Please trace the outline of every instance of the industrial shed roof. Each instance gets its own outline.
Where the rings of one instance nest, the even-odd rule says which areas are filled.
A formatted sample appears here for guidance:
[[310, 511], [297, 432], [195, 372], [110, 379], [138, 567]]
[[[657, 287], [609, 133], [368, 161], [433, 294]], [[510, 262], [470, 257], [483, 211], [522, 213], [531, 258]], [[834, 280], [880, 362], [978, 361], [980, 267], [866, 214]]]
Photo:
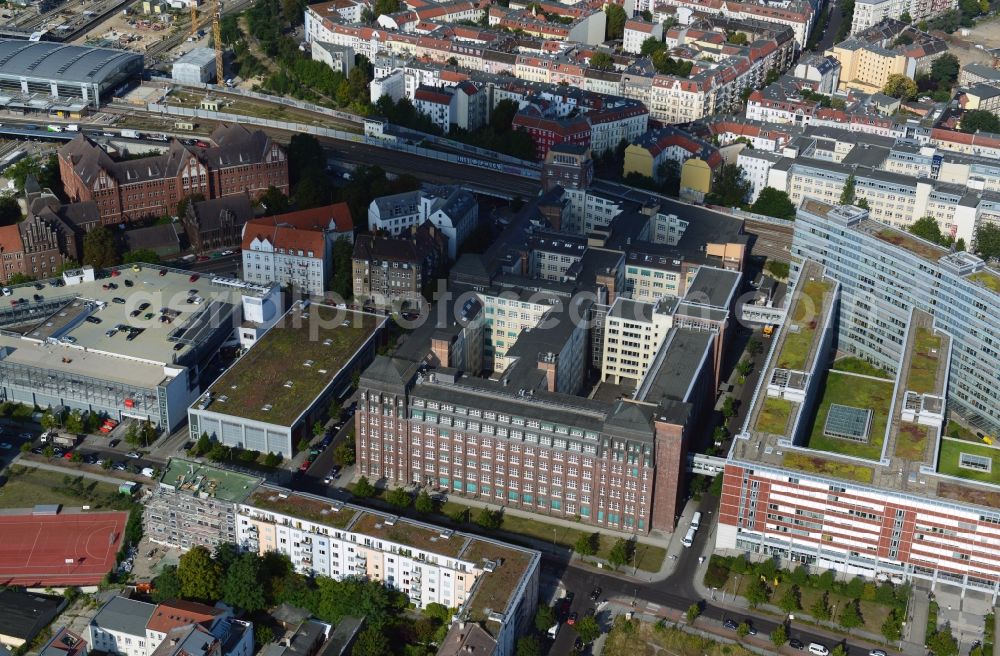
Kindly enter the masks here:
[[27, 42], [19, 40], [0, 39], [0, 77], [13, 76], [46, 79], [57, 79], [61, 81], [92, 84], [100, 83], [119, 72], [130, 60], [143, 59], [140, 54], [118, 50], [44, 42]]

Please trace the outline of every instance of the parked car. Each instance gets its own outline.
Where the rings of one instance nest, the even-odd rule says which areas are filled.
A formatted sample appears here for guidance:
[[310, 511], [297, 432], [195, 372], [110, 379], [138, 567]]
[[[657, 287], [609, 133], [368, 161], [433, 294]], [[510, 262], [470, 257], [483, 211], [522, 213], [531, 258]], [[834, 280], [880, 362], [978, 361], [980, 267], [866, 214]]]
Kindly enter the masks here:
[[310, 467], [312, 463], [308, 460], [306, 460], [300, 465], [299, 470], [299, 471], [303, 473], [307, 472]]
[[126, 302], [124, 298], [118, 297], [114, 297], [112, 300], [113, 303], [120, 304], [125, 304]]
[[724, 622], [724, 628], [734, 631], [738, 629], [738, 623], [734, 620], [728, 617]]
[[819, 643], [810, 643], [808, 646], [808, 651], [815, 656], [828, 656], [830, 652], [826, 646]]
[[804, 643], [800, 640], [796, 638], [791, 638], [789, 641], [789, 646], [794, 649], [799, 650], [803, 650], [805, 647]]
[[192, 274], [189, 278], [189, 283], [193, 283], [198, 281], [200, 277], [198, 274]]
[[8, 450], [12, 448], [12, 445], [9, 443], [3, 442], [5, 443], [0, 443], [0, 450]]
[[69, 460], [73, 457], [73, 452], [71, 451], [66, 451], [62, 456], [62, 458]]
[[116, 463], [113, 467], [114, 470], [119, 471], [126, 471], [127, 469], [127, 463], [123, 461]]
[[150, 307], [150, 303], [146, 302], [142, 302], [137, 308], [138, 310], [143, 311], [144, 311]]
[[34, 437], [32, 433], [27, 432], [23, 432], [19, 434], [19, 438], [23, 440], [30, 440], [34, 439]]
[[109, 447], [113, 448], [120, 444], [121, 440], [119, 439], [112, 439], [109, 443]]
[[160, 269], [159, 274], [160, 277], [162, 277], [166, 276], [167, 272], [167, 270], [165, 269]]
[[95, 324], [99, 324], [103, 321], [98, 317], [94, 316], [89, 316], [85, 319], [88, 323]]
[[578, 617], [578, 613], [574, 612], [571, 612], [568, 617], [566, 623], [571, 626], [575, 625], [576, 622]]
[[598, 601], [601, 595], [602, 591], [601, 587], [595, 587], [591, 593], [589, 597], [591, 601]]
[[141, 454], [135, 451], [130, 451], [126, 454], [128, 458], [132, 458], [136, 459], [141, 457]]

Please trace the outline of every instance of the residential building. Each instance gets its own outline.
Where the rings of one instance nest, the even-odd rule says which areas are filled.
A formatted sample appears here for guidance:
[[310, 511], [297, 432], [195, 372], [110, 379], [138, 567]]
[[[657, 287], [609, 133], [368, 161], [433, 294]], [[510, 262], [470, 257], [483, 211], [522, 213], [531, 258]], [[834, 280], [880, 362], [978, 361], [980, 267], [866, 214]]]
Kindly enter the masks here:
[[349, 46], [339, 45], [316, 40], [311, 41], [311, 56], [313, 60], [320, 61], [326, 64], [336, 72], [340, 73], [346, 77], [350, 72], [354, 65], [354, 54], [353, 49]]
[[450, 259], [455, 259], [459, 248], [478, 225], [478, 206], [472, 194], [456, 186], [446, 186], [442, 185], [378, 198], [371, 202], [368, 212], [368, 229], [373, 232], [382, 230], [393, 236], [429, 221], [448, 239], [448, 253]]
[[0, 646], [5, 646], [12, 650], [27, 646], [52, 622], [67, 605], [66, 599], [57, 596], [31, 592], [15, 588], [6, 588], [0, 591], [0, 615], [4, 620], [0, 625]]
[[355, 241], [352, 259], [353, 293], [356, 302], [366, 305], [371, 304], [376, 307], [419, 308], [424, 304], [424, 292], [427, 284], [436, 279], [443, 273], [449, 260], [446, 237], [430, 222], [426, 222], [394, 237], [385, 237], [377, 235], [360, 235]]
[[207, 148], [188, 146], [174, 139], [164, 154], [116, 162], [99, 146], [81, 133], [59, 150], [60, 173], [67, 196], [74, 202], [91, 201], [96, 203], [103, 223], [110, 224], [175, 214], [178, 202], [197, 194], [207, 199], [243, 194], [255, 199], [272, 186], [283, 192], [288, 193], [288, 166], [284, 149], [261, 131], [252, 132], [239, 125], [223, 125], [214, 130], [210, 138], [214, 145]]
[[548, 151], [542, 171], [542, 186], [544, 191], [549, 191], [557, 185], [565, 189], [579, 189], [589, 187], [593, 179], [593, 160], [591, 156], [592, 150], [582, 146], [564, 143], [552, 146]]
[[341, 579], [360, 575], [400, 591], [419, 609], [436, 602], [457, 610], [455, 625], [478, 626], [488, 635], [491, 648], [482, 653], [513, 656], [515, 639], [531, 624], [537, 602], [541, 560], [539, 552], [339, 502], [263, 485], [239, 508], [238, 529], [241, 548], [263, 555], [271, 550], [288, 556], [298, 572]]
[[413, 103], [415, 108], [430, 119], [434, 125], [441, 129], [446, 134], [450, 131], [452, 116], [455, 112], [454, 106], [457, 102], [455, 95], [450, 89], [441, 89], [425, 86], [421, 86], [415, 91]]
[[638, 18], [631, 18], [626, 21], [624, 29], [622, 48], [624, 52], [632, 54], [639, 54], [643, 44], [647, 39], [652, 38], [662, 42], [663, 36], [663, 30], [662, 23], [648, 21]]
[[254, 217], [254, 213], [249, 196], [241, 194], [212, 199], [186, 203], [185, 211], [181, 221], [190, 244], [196, 253], [206, 253], [226, 249], [235, 249], [240, 245], [245, 223]]
[[[179, 458], [172, 457], [160, 478], [157, 486], [143, 513], [144, 534], [153, 542], [187, 550], [194, 546], [204, 546], [212, 549], [219, 544], [235, 540], [233, 513], [236, 503], [244, 499], [257, 484], [259, 479], [235, 472]], [[95, 649], [102, 649], [91, 639]]]
[[314, 303], [301, 302], [296, 304], [272, 327], [187, 410], [191, 435], [205, 434], [225, 445], [291, 457], [301, 440], [311, 438], [313, 423], [325, 416], [332, 401], [341, 397], [350, 385], [352, 373], [371, 362], [388, 317]]
[[547, 117], [536, 106], [529, 106], [516, 113], [512, 125], [514, 129], [524, 130], [531, 136], [536, 146], [536, 158], [543, 161], [552, 145], [567, 143], [576, 146], [590, 147], [592, 135], [590, 123], [585, 116], [578, 116], [569, 118]]
[[624, 176], [634, 173], [659, 181], [672, 174], [680, 178], [680, 197], [684, 200], [700, 202], [710, 190], [715, 173], [724, 163], [718, 149], [710, 143], [672, 126], [668, 126], [647, 132], [626, 148], [623, 171]]
[[322, 295], [332, 274], [334, 243], [339, 239], [353, 240], [353, 221], [346, 202], [326, 206], [255, 219], [247, 222], [242, 230], [243, 279], [260, 284], [278, 283], [317, 296]]
[[958, 3], [954, 0], [860, 0], [855, 7], [851, 27], [850, 34], [855, 35], [886, 19], [897, 19], [905, 14], [909, 15], [913, 22], [940, 14], [955, 8]]
[[834, 56], [814, 54], [800, 58], [793, 71], [793, 77], [815, 83], [815, 91], [820, 94], [833, 95], [839, 88], [839, 83], [841, 67], [839, 62]]
[[154, 604], [115, 595], [101, 608], [88, 625], [89, 640], [94, 649], [117, 656], [181, 656], [185, 654], [204, 654], [208, 656], [253, 656], [253, 632], [251, 623], [235, 619], [231, 610], [221, 605], [214, 607], [191, 601], [175, 600]]
[[977, 84], [960, 93], [959, 98], [960, 105], [965, 111], [976, 110], [983, 110], [995, 113], [1000, 112], [1000, 87], [983, 84]]
[[86, 640], [64, 626], [58, 629], [53, 635], [41, 648], [39, 652], [40, 656], [87, 656], [88, 652], [88, 646]]
[[984, 84], [992, 86], [1000, 86], [1000, 69], [980, 63], [971, 63], [962, 66], [959, 73], [958, 82], [959, 86], [971, 86], [977, 84]]

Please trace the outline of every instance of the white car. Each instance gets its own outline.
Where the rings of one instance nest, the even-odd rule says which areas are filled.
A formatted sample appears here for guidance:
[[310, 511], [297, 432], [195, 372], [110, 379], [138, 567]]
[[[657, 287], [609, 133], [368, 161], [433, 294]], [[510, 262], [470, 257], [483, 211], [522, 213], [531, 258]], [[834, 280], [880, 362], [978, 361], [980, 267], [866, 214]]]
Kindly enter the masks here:
[[235, 254], [235, 251], [231, 250], [225, 250], [220, 253], [221, 256], [229, 256]]
[[817, 643], [810, 643], [807, 648], [808, 652], [816, 656], [829, 656], [829, 649], [825, 646], [821, 644]]
[[8, 296], [12, 295], [12, 290], [8, 287], [3, 287], [2, 289], [2, 293], [4, 296]]
[[9, 443], [0, 443], [0, 450], [8, 450], [12, 448], [12, 445]]

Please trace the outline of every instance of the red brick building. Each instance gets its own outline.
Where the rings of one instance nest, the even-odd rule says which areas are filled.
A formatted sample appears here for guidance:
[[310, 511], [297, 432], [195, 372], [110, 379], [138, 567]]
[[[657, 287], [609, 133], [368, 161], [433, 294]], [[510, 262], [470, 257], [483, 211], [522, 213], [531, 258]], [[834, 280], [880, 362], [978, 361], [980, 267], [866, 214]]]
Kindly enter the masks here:
[[536, 146], [536, 155], [539, 160], [544, 160], [550, 148], [557, 144], [570, 144], [587, 147], [591, 146], [591, 124], [585, 116], [579, 116], [568, 118], [545, 117], [537, 108], [530, 106], [516, 114], [512, 122], [512, 128], [529, 132]]
[[92, 201], [97, 204], [102, 223], [109, 224], [132, 221], [141, 218], [176, 214], [178, 201], [197, 194], [209, 199], [245, 193], [255, 200], [271, 186], [288, 193], [288, 165], [285, 150], [262, 131], [251, 132], [238, 124], [218, 127], [211, 135], [212, 146], [205, 148], [184, 145], [174, 139], [164, 154], [126, 161], [115, 161], [101, 148], [81, 134], [59, 150], [60, 173], [66, 193], [73, 201]]

